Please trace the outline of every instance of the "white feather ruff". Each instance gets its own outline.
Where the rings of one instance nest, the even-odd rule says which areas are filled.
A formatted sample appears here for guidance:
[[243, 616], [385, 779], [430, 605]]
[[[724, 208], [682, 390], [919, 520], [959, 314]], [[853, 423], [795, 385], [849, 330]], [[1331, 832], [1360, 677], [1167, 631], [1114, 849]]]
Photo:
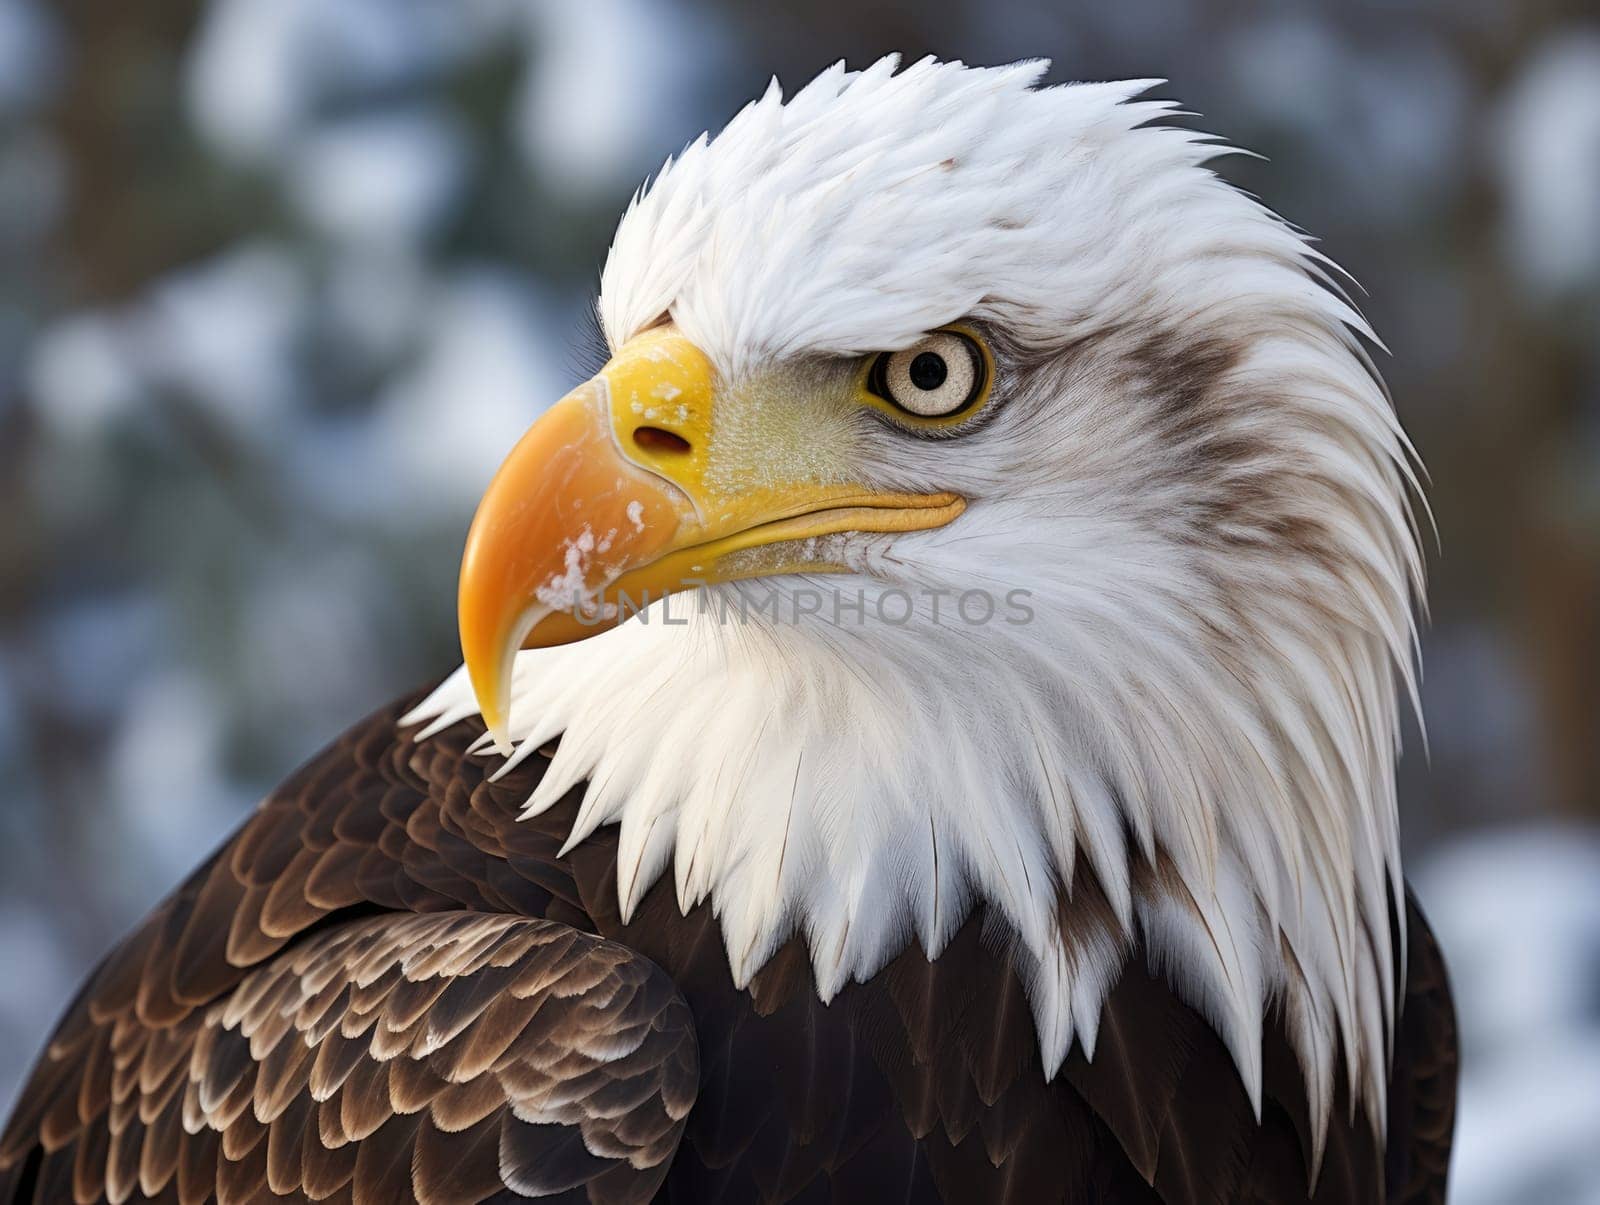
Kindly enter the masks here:
[[[886, 440], [871, 462], [879, 484], [963, 492], [970, 509], [947, 528], [900, 537], [841, 537], [833, 549], [859, 576], [779, 579], [718, 588], [709, 608], [678, 599], [622, 626], [579, 644], [519, 655], [513, 691], [514, 762], [556, 735], [562, 739], [529, 812], [587, 781], [571, 844], [608, 822], [620, 825], [618, 889], [625, 915], [669, 867], [683, 909], [710, 900], [741, 986], [791, 934], [805, 936], [823, 998], [874, 974], [913, 940], [934, 958], [981, 899], [1016, 932], [1047, 1068], [1054, 1073], [1076, 1040], [1092, 1055], [1102, 1001], [1135, 944], [1218, 1029], [1259, 1105], [1263, 1016], [1281, 1001], [1322, 1131], [1341, 1076], [1373, 1119], [1381, 1119], [1395, 996], [1387, 892], [1401, 890], [1393, 771], [1403, 682], [1412, 687], [1413, 600], [1422, 594], [1408, 445], [1357, 340], [1370, 335], [1300, 235], [1203, 166], [1219, 150], [1201, 134], [1153, 124], [1170, 106], [1133, 100], [1145, 83], [1036, 88], [1042, 63], [991, 69], [885, 60], [854, 76], [833, 68], [784, 104], [775, 85], [713, 140], [693, 143], [626, 212], [604, 273], [601, 315], [614, 346], [667, 311], [731, 380], [794, 358], [890, 350], [957, 318], [986, 324], [1020, 362], [995, 421], [955, 441]], [[924, 593], [910, 622], [775, 622], [748, 606], [746, 622], [717, 622], [717, 608], [805, 588], [876, 598], [888, 589], [949, 591], [939, 623]], [[1027, 590], [1030, 624], [950, 622], [950, 599], [966, 590]], [[460, 672], [410, 716], [431, 734], [478, 711]], [[1089, 867], [1116, 922], [1077, 915], [1070, 888]]]

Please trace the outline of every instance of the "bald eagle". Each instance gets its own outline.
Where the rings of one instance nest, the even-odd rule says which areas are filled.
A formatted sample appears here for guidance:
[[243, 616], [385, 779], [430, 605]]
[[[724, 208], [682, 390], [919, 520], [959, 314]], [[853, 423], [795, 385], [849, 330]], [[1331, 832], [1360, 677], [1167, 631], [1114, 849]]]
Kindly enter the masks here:
[[714, 137], [696, 140], [631, 201], [606, 259], [598, 306], [609, 362], [535, 422], [489, 486], [468, 535], [458, 591], [463, 669], [358, 725], [288, 780], [100, 966], [58, 1026], [0, 1140], [0, 1198], [9, 1201], [404, 1201], [1145, 1203], [1442, 1202], [1455, 1104], [1455, 1029], [1445, 970], [1402, 877], [1393, 773], [1422, 593], [1415, 459], [1364, 349], [1374, 338], [1305, 237], [1207, 168], [1220, 148], [1144, 95], [1150, 81], [1044, 87], [1041, 62], [988, 69], [887, 58], [856, 74], [836, 65], [786, 101], [775, 84]]

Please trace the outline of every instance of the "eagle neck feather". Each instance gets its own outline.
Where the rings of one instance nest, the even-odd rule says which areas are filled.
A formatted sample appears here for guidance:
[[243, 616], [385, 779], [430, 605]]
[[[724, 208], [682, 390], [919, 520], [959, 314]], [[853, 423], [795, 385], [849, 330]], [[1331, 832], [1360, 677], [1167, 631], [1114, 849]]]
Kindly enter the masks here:
[[[567, 848], [609, 823], [619, 826], [617, 892], [625, 917], [669, 868], [682, 911], [709, 900], [722, 928], [732, 975], [741, 988], [792, 935], [804, 938], [821, 998], [875, 975], [913, 941], [935, 959], [980, 901], [1005, 922], [1032, 1005], [1045, 1069], [1053, 1076], [1076, 1041], [1092, 1059], [1102, 1007], [1129, 956], [1146, 958], [1222, 1035], [1259, 1110], [1263, 1021], [1279, 1001], [1302, 1066], [1319, 1142], [1341, 1077], [1372, 1118], [1380, 1118], [1394, 985], [1385, 889], [1395, 840], [1388, 766], [1360, 790], [1328, 766], [1350, 753], [1323, 747], [1347, 717], [1313, 718], [1302, 735], [1264, 721], [1259, 699], [1219, 689], [1215, 668], [1189, 652], [1184, 632], [1152, 629], [1143, 648], [1096, 646], [1047, 606], [1015, 629], [944, 630], [937, 657], [928, 656], [925, 628], [727, 621], [741, 595], [799, 585], [873, 599], [882, 586], [864, 577], [736, 584], [696, 603], [657, 606], [621, 627], [570, 647], [520, 653], [515, 670], [512, 766], [559, 736], [556, 754], [525, 809], [538, 815], [580, 784], [583, 792]], [[464, 673], [457, 672], [409, 717], [425, 736], [478, 712]], [[1382, 640], [1367, 644], [1365, 685], [1389, 684]], [[1393, 685], [1365, 703], [1393, 712]], [[1363, 716], [1362, 730], [1393, 715]]]

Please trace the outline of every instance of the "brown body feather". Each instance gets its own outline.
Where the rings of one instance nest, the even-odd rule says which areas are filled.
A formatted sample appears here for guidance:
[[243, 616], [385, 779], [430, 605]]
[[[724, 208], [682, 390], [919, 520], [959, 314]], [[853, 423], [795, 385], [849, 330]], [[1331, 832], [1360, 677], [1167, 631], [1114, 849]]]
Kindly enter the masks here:
[[[605, 829], [561, 858], [577, 795], [536, 819], [516, 818], [545, 762], [535, 757], [498, 783], [486, 781], [494, 762], [465, 753], [480, 727], [465, 723], [421, 744], [396, 726], [403, 704], [363, 722], [273, 793], [238, 833], [105, 961], [67, 1012], [0, 1138], [0, 1202], [329, 1200], [359, 1202], [545, 1199], [602, 1202], [997, 1202], [1009, 1205], [1442, 1202], [1453, 1121], [1457, 1048], [1448, 987], [1433, 936], [1408, 900], [1409, 961], [1391, 1076], [1386, 1148], [1341, 1088], [1319, 1173], [1313, 1177], [1305, 1087], [1278, 1018], [1267, 1018], [1265, 1098], [1258, 1123], [1222, 1041], [1134, 952], [1108, 1000], [1094, 1061], [1075, 1051], [1054, 1081], [1045, 1082], [1026, 998], [1010, 960], [1008, 935], [980, 909], [932, 964], [913, 945], [870, 982], [847, 986], [829, 1006], [818, 1002], [803, 949], [791, 941], [742, 992], [732, 985], [718, 923], [706, 906], [680, 916], [668, 877], [649, 892], [629, 924], [620, 920], [615, 891], [615, 830]], [[1092, 908], [1092, 876], [1080, 876], [1078, 906]]]

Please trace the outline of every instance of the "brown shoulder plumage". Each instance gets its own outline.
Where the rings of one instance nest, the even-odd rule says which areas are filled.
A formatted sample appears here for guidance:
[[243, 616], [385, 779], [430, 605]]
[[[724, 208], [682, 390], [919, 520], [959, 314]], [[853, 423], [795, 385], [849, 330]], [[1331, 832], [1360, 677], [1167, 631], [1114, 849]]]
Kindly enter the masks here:
[[[590, 1201], [647, 1202], [664, 1177], [695, 1095], [699, 1068], [692, 1021], [680, 996], [661, 972], [634, 953], [556, 922], [459, 912], [358, 919], [320, 931], [245, 977], [231, 994], [169, 1026], [115, 1024], [95, 1029], [86, 1062], [109, 1073], [108, 1081], [60, 1079], [77, 1120], [54, 1108], [35, 1155], [36, 1200], [86, 1203], [155, 1196], [187, 1202], [246, 1202], [274, 1196], [319, 1200], [459, 1202], [484, 1200], [505, 1189], [546, 1200], [583, 1187]], [[84, 1062], [85, 1051], [53, 1046], [46, 1059]]]
[[666, 1171], [697, 1087], [698, 1065], [692, 1018], [669, 978], [637, 954], [557, 920], [582, 920], [571, 881], [558, 874], [554, 839], [531, 825], [508, 830], [514, 845], [497, 842], [512, 794], [458, 775], [460, 748], [416, 746], [395, 727], [396, 707], [353, 730], [273, 794], [228, 844], [106, 960], [67, 1015], [29, 1082], [0, 1143], [0, 1200], [52, 1202], [145, 1199], [251, 1201], [259, 1199], [477, 1201], [505, 1188], [550, 1200], [569, 1188], [591, 1201], [648, 1201]]

